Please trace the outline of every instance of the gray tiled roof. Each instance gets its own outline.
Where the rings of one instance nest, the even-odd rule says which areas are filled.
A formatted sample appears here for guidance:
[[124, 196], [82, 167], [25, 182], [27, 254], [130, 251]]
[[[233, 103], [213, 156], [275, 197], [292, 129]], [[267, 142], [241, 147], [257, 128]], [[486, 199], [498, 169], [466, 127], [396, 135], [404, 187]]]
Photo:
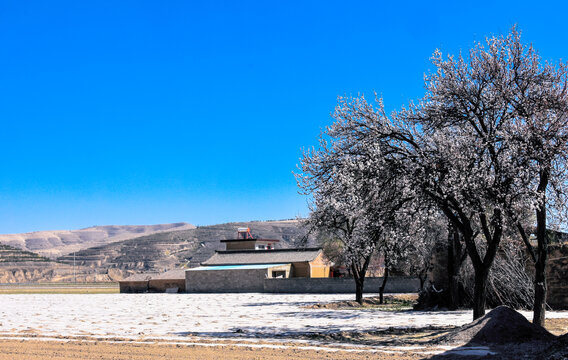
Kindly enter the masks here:
[[287, 249], [265, 250], [247, 250], [225, 251], [218, 251], [210, 258], [206, 261], [201, 264], [203, 265], [215, 265], [248, 264], [262, 264], [281, 263], [304, 262], [308, 262], [313, 260], [319, 255], [322, 250], [319, 248], [309, 248], [305, 249]]
[[142, 282], [152, 280], [174, 280], [185, 279], [185, 269], [175, 269], [162, 273], [145, 273], [135, 274], [123, 280], [118, 282]]
[[230, 242], [248, 242], [264, 241], [273, 242], [280, 242], [280, 240], [274, 239], [253, 238], [248, 238], [250, 239], [229, 239], [221, 240], [219, 241], [223, 243]]
[[127, 278], [120, 281], [118, 282], [132, 282], [143, 281], [147, 281], [153, 278], [155, 277], [153, 276], [159, 275], [156, 273], [142, 273], [138, 274], [134, 274], [131, 276]]

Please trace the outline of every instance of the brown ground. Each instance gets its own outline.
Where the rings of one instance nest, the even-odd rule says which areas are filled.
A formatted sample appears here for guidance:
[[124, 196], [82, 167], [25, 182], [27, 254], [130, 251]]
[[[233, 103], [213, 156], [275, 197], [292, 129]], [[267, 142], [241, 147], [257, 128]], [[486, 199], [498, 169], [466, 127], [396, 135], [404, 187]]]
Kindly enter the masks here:
[[[498, 354], [487, 358], [491, 359], [503, 359], [534, 358], [540, 356], [544, 359], [568, 359], [568, 335], [552, 340], [519, 344], [499, 344], [493, 341], [502, 334], [528, 329], [526, 320], [516, 317], [514, 313], [504, 312], [493, 316], [496, 323], [487, 322], [467, 325], [463, 327], [431, 327], [419, 329], [388, 329], [370, 332], [342, 332], [331, 334], [305, 334], [292, 337], [283, 337], [271, 342], [244, 338], [240, 340], [218, 340], [188, 337], [182, 341], [170, 343], [163, 342], [157, 343], [150, 340], [133, 341], [121, 339], [73, 338], [62, 337], [39, 340], [35, 334], [21, 334], [0, 338], [0, 360], [9, 359], [51, 360], [56, 359], [97, 359], [101, 360], [110, 359], [256, 359], [280, 360], [297, 359], [365, 359], [412, 360], [421, 359], [444, 360], [452, 359], [469, 360], [486, 358], [482, 356], [462, 356], [453, 351], [443, 353], [451, 341], [437, 341], [449, 336], [455, 337], [457, 333], [461, 343], [470, 342], [477, 336], [485, 334], [489, 341], [489, 349]], [[566, 334], [568, 330], [568, 319], [548, 319], [545, 327], [554, 335]], [[403, 306], [412, 299], [389, 298], [388, 302], [396, 307]], [[341, 308], [348, 308], [358, 305], [343, 303], [323, 305]], [[373, 298], [363, 306], [372, 308], [378, 306]], [[497, 324], [507, 324], [511, 326], [505, 329], [496, 328]], [[281, 348], [270, 348], [274, 345], [278, 346], [285, 345]], [[359, 348], [364, 351], [348, 351]], [[315, 346], [323, 347], [325, 349], [314, 349]], [[301, 342], [310, 339], [310, 344]], [[323, 344], [314, 346], [314, 341]]]
[[568, 319], [564, 318], [561, 318], [557, 319], [546, 319], [545, 322], [545, 327], [548, 331], [557, 336], [562, 335], [568, 333]]
[[142, 344], [134, 343], [87, 342], [73, 341], [62, 342], [58, 341], [16, 340], [0, 340], [0, 360], [31, 360], [76, 359], [97, 360], [114, 359], [118, 360], [159, 359], [178, 359], [191, 360], [214, 359], [252, 359], [275, 360], [302, 359], [324, 359], [353, 360], [374, 359], [397, 360], [412, 360], [424, 358], [421, 356], [408, 352], [404, 354], [357, 352], [338, 351], [334, 352], [298, 349], [296, 345], [285, 349], [256, 348], [231, 346], [202, 346], [157, 344], [147, 343]]
[[406, 309], [412, 309], [413, 304], [415, 304], [418, 298], [418, 294], [386, 294], [383, 299], [383, 304], [381, 304], [378, 296], [367, 297], [363, 298], [363, 303], [361, 304], [355, 301], [351, 300], [338, 301], [326, 303], [319, 303], [312, 305], [306, 306], [306, 308], [315, 309], [350, 309], [373, 308], [378, 310], [387, 311], [391, 310], [394, 311], [398, 311]]

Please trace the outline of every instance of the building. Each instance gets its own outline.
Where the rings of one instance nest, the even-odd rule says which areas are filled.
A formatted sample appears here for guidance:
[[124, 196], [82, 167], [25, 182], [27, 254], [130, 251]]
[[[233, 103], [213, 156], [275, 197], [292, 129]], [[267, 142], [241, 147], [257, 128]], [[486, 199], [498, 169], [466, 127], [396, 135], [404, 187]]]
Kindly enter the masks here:
[[162, 293], [166, 292], [171, 293], [185, 292], [185, 269], [175, 269], [162, 273], [157, 273], [135, 274], [123, 280], [119, 281], [120, 293]]
[[147, 273], [143, 274], [135, 274], [123, 280], [119, 281], [120, 293], [144, 293], [148, 292], [149, 288], [149, 281], [152, 277], [157, 275], [157, 273]]
[[[276, 249], [280, 240], [254, 238], [248, 228], [239, 228], [235, 239], [219, 240], [225, 246], [225, 250], [217, 251], [207, 260], [201, 263], [199, 267], [188, 269], [178, 269], [159, 274], [136, 274], [120, 282], [120, 292], [135, 292], [142, 293], [165, 292], [213, 293], [232, 292], [302, 293], [352, 293], [356, 290], [354, 280], [350, 277], [330, 277], [331, 262], [325, 257], [321, 248]], [[403, 293], [418, 291], [420, 283], [417, 278], [409, 277], [390, 277], [385, 291]], [[381, 277], [372, 277], [365, 280], [366, 289], [378, 289], [382, 282]]]
[[313, 278], [326, 278], [330, 276], [330, 262], [325, 258], [321, 248], [281, 249], [276, 249], [275, 246], [280, 240], [254, 238], [248, 228], [238, 228], [237, 239], [221, 240], [227, 248], [223, 251], [216, 251], [213, 256], [196, 268], [186, 270], [186, 292], [264, 292], [264, 279]]

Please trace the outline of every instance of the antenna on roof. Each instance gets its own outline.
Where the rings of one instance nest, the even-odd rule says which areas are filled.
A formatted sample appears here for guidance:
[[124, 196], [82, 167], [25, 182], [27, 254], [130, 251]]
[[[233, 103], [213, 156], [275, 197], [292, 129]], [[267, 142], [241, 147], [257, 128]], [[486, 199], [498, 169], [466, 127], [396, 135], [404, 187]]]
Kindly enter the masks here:
[[240, 239], [253, 239], [253, 236], [251, 235], [250, 228], [246, 227], [239, 227], [237, 230], [237, 238]]

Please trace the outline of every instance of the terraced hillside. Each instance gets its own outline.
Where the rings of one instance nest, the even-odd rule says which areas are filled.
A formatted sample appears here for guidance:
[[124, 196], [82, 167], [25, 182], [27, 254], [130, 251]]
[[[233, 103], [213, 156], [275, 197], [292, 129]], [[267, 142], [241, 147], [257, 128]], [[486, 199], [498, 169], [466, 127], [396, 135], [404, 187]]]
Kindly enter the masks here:
[[19, 249], [8, 245], [4, 245], [0, 244], [0, 263], [10, 263], [33, 262], [51, 262], [51, 260], [47, 258], [41, 256], [36, 253]]
[[[80, 251], [75, 254], [76, 265], [100, 269], [117, 269], [136, 272], [143, 271], [162, 271], [182, 266], [195, 267], [210, 257], [215, 251], [224, 249], [224, 245], [218, 240], [235, 238], [237, 227], [250, 227], [255, 237], [276, 239], [280, 240], [278, 247], [283, 248], [289, 248], [297, 241], [301, 239], [304, 233], [300, 228], [297, 221], [289, 220], [285, 221], [251, 222], [230, 223], [198, 227], [194, 229], [160, 233], [94, 247]], [[58, 261], [69, 264], [73, 262], [73, 254], [59, 257]]]
[[70, 282], [74, 281], [83, 282], [106, 282], [119, 280], [130, 274], [119, 269], [110, 269], [104, 270], [81, 266], [73, 266], [73, 264], [66, 264], [57, 262], [34, 253], [6, 245], [0, 245], [0, 283], [19, 283], [42, 282]]

